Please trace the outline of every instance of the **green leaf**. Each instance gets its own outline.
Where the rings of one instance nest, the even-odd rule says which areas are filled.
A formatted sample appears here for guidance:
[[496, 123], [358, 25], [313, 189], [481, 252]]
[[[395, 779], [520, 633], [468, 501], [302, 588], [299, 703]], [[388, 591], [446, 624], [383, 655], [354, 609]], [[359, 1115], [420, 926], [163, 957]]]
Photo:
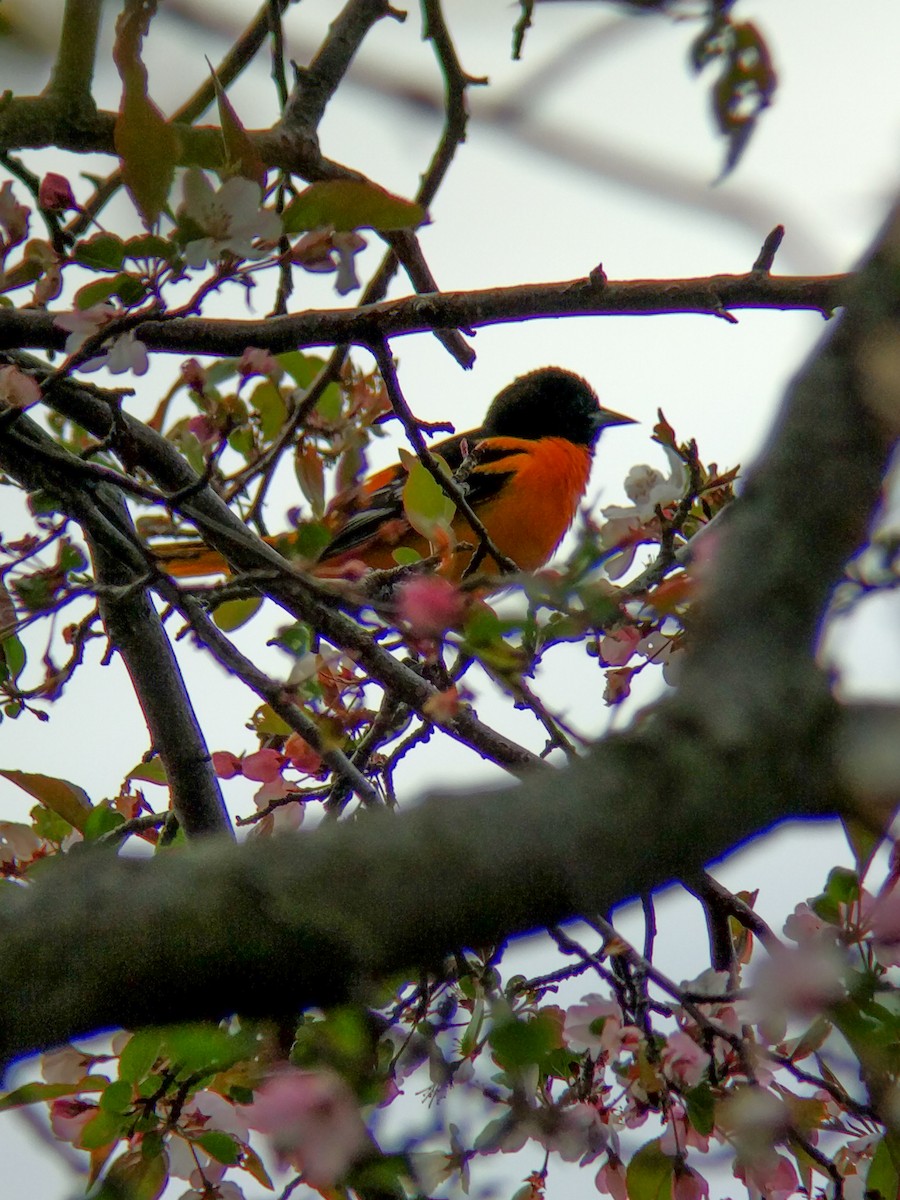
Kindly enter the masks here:
[[120, 1116], [131, 1111], [133, 1104], [134, 1091], [131, 1083], [122, 1079], [109, 1083], [100, 1097], [99, 1104], [102, 1111]]
[[324, 360], [316, 356], [306, 355], [299, 351], [290, 351], [275, 356], [278, 362], [299, 387], [306, 388], [311, 384], [325, 364]]
[[73, 299], [75, 308], [79, 310], [84, 310], [106, 301], [115, 293], [117, 285], [117, 277], [101, 277], [85, 285], [76, 292]]
[[825, 894], [839, 904], [849, 904], [858, 900], [860, 895], [860, 888], [859, 879], [855, 871], [841, 867], [835, 867], [830, 872], [826, 883]]
[[162, 1032], [156, 1029], [146, 1029], [134, 1034], [126, 1044], [119, 1057], [119, 1078], [131, 1084], [136, 1084], [147, 1076], [160, 1056], [162, 1045]]
[[124, 257], [132, 259], [159, 259], [171, 264], [178, 258], [177, 250], [173, 244], [166, 239], [155, 234], [143, 234], [127, 239], [124, 244]]
[[132, 4], [126, 6], [117, 20], [113, 57], [123, 85], [123, 98], [113, 131], [116, 151], [120, 157], [126, 187], [148, 228], [154, 224], [165, 206], [181, 149], [180, 138], [148, 95], [147, 72], [141, 58], [142, 42], [155, 6]]
[[870, 823], [861, 821], [851, 816], [845, 816], [840, 818], [848, 841], [855, 858], [857, 871], [860, 878], [864, 878], [873, 857], [883, 839], [883, 835], [873, 829]]
[[104, 801], [93, 808], [85, 822], [82, 831], [86, 840], [95, 840], [124, 823], [124, 816], [112, 807], [110, 802]]
[[683, 1093], [688, 1119], [695, 1130], [703, 1136], [709, 1136], [714, 1126], [714, 1117], [715, 1101], [711, 1088], [706, 1084], [701, 1084], [687, 1092]]
[[0, 1112], [39, 1102], [47, 1102], [67, 1096], [102, 1092], [110, 1083], [104, 1076], [86, 1076], [77, 1082], [57, 1083], [47, 1083], [38, 1081], [25, 1084], [4, 1096], [0, 1097]]
[[292, 625], [282, 628], [273, 643], [298, 658], [308, 653], [312, 645], [313, 634], [311, 629], [306, 623], [299, 621]]
[[86, 792], [79, 787], [65, 780], [36, 773], [0, 769], [0, 775], [26, 792], [77, 829], [83, 832], [87, 819], [93, 807]]
[[126, 1197], [130, 1200], [158, 1200], [168, 1184], [168, 1156], [164, 1153], [147, 1157], [140, 1149], [125, 1152], [112, 1163], [94, 1200], [121, 1200]]
[[866, 1178], [865, 1194], [874, 1198], [879, 1196], [886, 1200], [894, 1200], [900, 1190], [900, 1145], [896, 1134], [886, 1133], [879, 1143], [874, 1153]]
[[407, 468], [407, 479], [403, 488], [403, 505], [407, 518], [414, 529], [429, 541], [435, 541], [439, 531], [448, 529], [456, 510], [455, 505], [420, 461], [410, 454], [401, 452], [401, 459]]
[[243, 599], [228, 600], [218, 605], [213, 612], [212, 619], [215, 625], [224, 632], [231, 632], [241, 627], [249, 621], [261, 607], [263, 602], [262, 597], [255, 596]]
[[261, 431], [266, 442], [272, 440], [280, 430], [286, 417], [286, 409], [285, 402], [280, 389], [269, 380], [264, 380], [255, 387], [250, 398], [250, 405], [256, 412], [259, 418]]
[[[88, 239], [76, 243], [72, 251], [72, 257], [75, 262], [92, 270], [118, 271], [122, 266], [124, 255], [124, 245], [122, 239], [110, 233], [96, 233]], [[90, 307], [89, 303], [79, 307]]]
[[281, 539], [276, 540], [275, 547], [288, 558], [296, 558], [311, 562], [315, 562], [332, 539], [331, 531], [323, 523], [311, 521], [301, 523], [294, 533], [285, 536], [283, 550], [281, 544]]
[[244, 1028], [233, 1034], [213, 1026], [201, 1024], [191, 1024], [169, 1028], [163, 1032], [163, 1052], [182, 1074], [212, 1074], [226, 1069], [235, 1063], [251, 1056], [258, 1049], [255, 1032]]
[[44, 806], [39, 804], [31, 808], [30, 815], [34, 831], [38, 836], [52, 843], [59, 844], [73, 831], [71, 824]]
[[165, 786], [168, 782], [166, 771], [161, 759], [157, 757], [147, 762], [143, 762], [134, 767], [126, 776], [126, 780], [136, 780]]
[[421, 554], [411, 547], [399, 547], [392, 552], [393, 559], [399, 566], [409, 566], [423, 560]]
[[548, 1014], [539, 1013], [528, 1020], [512, 1018], [494, 1026], [489, 1035], [489, 1042], [500, 1065], [507, 1070], [534, 1064], [540, 1065], [548, 1053], [560, 1047], [560, 1023]]
[[18, 636], [12, 634], [0, 640], [0, 661], [4, 679], [15, 682], [23, 671], [27, 661], [25, 648]]
[[80, 1148], [88, 1150], [97, 1149], [117, 1140], [123, 1135], [128, 1120], [120, 1114], [108, 1112], [101, 1109], [83, 1128], [77, 1144]]
[[220, 125], [226, 153], [226, 163], [229, 171], [256, 182], [262, 191], [265, 187], [266, 175], [266, 167], [255, 144], [249, 136], [227, 96], [213, 68], [210, 66], [216, 96]]
[[423, 206], [397, 196], [368, 181], [356, 180], [329, 180], [314, 183], [302, 191], [288, 206], [283, 215], [284, 230], [288, 234], [328, 227], [340, 232], [370, 227], [380, 233], [415, 228], [427, 220]]
[[655, 1139], [639, 1149], [632, 1157], [626, 1169], [626, 1187], [629, 1200], [671, 1200], [674, 1170], [674, 1160], [663, 1154], [660, 1147], [659, 1139]]
[[228, 1166], [237, 1164], [241, 1156], [241, 1151], [235, 1138], [221, 1131], [215, 1130], [209, 1130], [191, 1139], [208, 1154], [218, 1162]]

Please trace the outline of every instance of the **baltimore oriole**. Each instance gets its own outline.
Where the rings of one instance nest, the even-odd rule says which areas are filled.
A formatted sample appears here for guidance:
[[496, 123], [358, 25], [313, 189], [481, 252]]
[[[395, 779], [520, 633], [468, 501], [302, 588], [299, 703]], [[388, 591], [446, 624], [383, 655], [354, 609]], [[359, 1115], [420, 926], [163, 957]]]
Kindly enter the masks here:
[[[468, 503], [481, 520], [497, 549], [524, 571], [534, 571], [548, 561], [572, 523], [588, 483], [595, 446], [604, 427], [634, 423], [631, 418], [603, 408], [586, 380], [564, 369], [548, 366], [517, 378], [494, 398], [481, 427], [443, 440], [430, 448], [457, 474], [465, 461], [463, 489]], [[426, 539], [414, 530], [405, 515], [402, 492], [408, 474], [399, 462], [368, 477], [355, 488], [335, 498], [327, 515], [335, 526], [335, 534], [311, 569], [314, 574], [335, 575], [354, 560], [377, 570], [397, 566], [394, 552], [400, 547], [414, 549], [424, 558], [432, 552]], [[155, 545], [151, 550], [158, 563], [174, 576], [200, 576], [228, 571], [222, 556], [197, 541]], [[455, 581], [461, 577], [476, 551], [478, 537], [458, 513], [451, 523], [456, 542], [466, 548], [444, 557], [440, 573]], [[265, 539], [282, 549], [290, 539], [289, 533]], [[497, 568], [489, 554], [479, 565], [488, 572]]]

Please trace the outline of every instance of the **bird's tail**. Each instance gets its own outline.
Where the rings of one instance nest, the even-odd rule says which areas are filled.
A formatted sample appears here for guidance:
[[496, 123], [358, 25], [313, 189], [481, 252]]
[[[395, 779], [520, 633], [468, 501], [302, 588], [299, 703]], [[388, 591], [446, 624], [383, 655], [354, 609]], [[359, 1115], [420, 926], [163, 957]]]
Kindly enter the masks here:
[[200, 541], [182, 540], [151, 545], [149, 549], [156, 564], [169, 575], [176, 577], [203, 577], [230, 573], [230, 569], [223, 556]]

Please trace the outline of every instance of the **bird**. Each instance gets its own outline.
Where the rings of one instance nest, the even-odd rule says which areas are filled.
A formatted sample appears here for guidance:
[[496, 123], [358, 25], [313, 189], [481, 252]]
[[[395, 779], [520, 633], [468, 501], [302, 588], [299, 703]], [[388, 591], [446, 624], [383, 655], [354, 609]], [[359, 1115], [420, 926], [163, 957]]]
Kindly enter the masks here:
[[[449, 437], [431, 447], [459, 480], [469, 506], [480, 519], [498, 552], [513, 561], [521, 572], [532, 572], [547, 564], [573, 522], [589, 480], [596, 443], [605, 428], [635, 423], [634, 419], [602, 407], [595, 392], [585, 379], [566, 369], [550, 365], [517, 377], [495, 396], [480, 427]], [[424, 559], [434, 552], [428, 541], [410, 525], [403, 506], [403, 488], [409, 475], [402, 461], [373, 474], [333, 500], [325, 519], [335, 532], [310, 571], [318, 576], [338, 576], [355, 562], [378, 571], [397, 567], [397, 549], [415, 550]], [[150, 547], [156, 563], [170, 575], [192, 577], [228, 572], [224, 558], [200, 542], [181, 541]], [[455, 583], [463, 577], [478, 551], [479, 538], [458, 511], [451, 523], [457, 551], [443, 554], [437, 572]], [[488, 552], [476, 560], [483, 573], [497, 572], [498, 565]], [[289, 549], [290, 533], [265, 538], [282, 550]]]

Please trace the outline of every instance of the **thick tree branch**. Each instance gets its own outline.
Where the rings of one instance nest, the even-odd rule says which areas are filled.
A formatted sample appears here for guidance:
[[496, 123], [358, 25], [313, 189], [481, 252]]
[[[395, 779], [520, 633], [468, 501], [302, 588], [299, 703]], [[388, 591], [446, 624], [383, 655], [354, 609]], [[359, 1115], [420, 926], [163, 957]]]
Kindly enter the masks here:
[[81, 113], [91, 116], [96, 111], [91, 90], [102, 7], [102, 0], [67, 0], [61, 29], [57, 58], [45, 94], [65, 104], [73, 115]]
[[[344, 309], [312, 310], [283, 317], [248, 320], [183, 318], [144, 322], [135, 329], [136, 336], [153, 350], [183, 354], [240, 355], [248, 345], [280, 353], [300, 347], [349, 344], [367, 346], [387, 338], [451, 328], [467, 328], [567, 316], [654, 315], [690, 313], [720, 316], [744, 309], [815, 311], [829, 317], [844, 301], [850, 276], [774, 276], [752, 271], [746, 274], [675, 280], [606, 281], [601, 276], [537, 285], [523, 285], [466, 292], [431, 293]], [[54, 313], [27, 309], [0, 309], [0, 348], [63, 349], [67, 334], [55, 324]]]

